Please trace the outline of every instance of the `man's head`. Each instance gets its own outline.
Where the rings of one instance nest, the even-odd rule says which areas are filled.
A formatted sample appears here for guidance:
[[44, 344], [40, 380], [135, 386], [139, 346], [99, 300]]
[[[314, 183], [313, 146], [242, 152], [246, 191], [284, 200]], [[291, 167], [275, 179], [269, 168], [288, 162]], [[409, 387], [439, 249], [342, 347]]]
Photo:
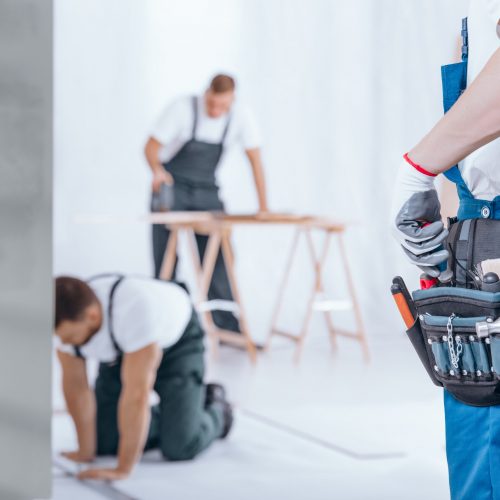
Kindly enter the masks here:
[[234, 100], [235, 88], [235, 81], [231, 76], [223, 74], [218, 74], [211, 80], [209, 87], [205, 93], [205, 105], [208, 116], [212, 118], [217, 118], [225, 114], [229, 111]]
[[102, 310], [100, 302], [93, 291], [88, 284], [83, 281], [72, 277], [62, 276], [55, 279], [55, 332], [64, 344], [81, 345], [85, 343], [100, 329], [102, 322]]

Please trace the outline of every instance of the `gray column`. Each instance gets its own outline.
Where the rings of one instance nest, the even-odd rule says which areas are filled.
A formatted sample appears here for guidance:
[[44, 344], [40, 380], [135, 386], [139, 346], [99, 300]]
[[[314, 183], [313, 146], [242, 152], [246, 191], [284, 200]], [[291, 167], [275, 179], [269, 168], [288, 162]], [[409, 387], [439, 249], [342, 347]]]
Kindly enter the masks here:
[[52, 271], [52, 218], [51, 209], [52, 187], [52, 0], [0, 0], [0, 498], [8, 500], [49, 497], [51, 488], [51, 450], [50, 441], [51, 397]]

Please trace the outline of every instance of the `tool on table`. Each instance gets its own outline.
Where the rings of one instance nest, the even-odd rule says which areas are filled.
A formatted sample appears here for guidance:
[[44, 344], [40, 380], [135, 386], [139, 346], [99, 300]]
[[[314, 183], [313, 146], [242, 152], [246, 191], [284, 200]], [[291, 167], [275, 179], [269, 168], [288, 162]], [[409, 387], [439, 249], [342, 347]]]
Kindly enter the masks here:
[[410, 328], [414, 323], [417, 318], [417, 312], [412, 298], [406, 286], [402, 277], [398, 276], [393, 279], [393, 283], [391, 287], [391, 292], [401, 315], [407, 328]]
[[173, 206], [174, 198], [174, 189], [173, 185], [162, 183], [158, 191], [153, 193], [151, 201], [151, 212], [165, 212], [171, 210]]

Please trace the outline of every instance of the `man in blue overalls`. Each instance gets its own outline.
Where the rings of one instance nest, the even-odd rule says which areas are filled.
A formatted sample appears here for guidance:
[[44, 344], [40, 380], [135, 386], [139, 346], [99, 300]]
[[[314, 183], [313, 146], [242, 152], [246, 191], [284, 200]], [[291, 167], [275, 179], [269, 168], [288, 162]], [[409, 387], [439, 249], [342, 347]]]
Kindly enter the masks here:
[[[459, 220], [481, 218], [500, 219], [500, 108], [500, 41], [499, 36], [500, 0], [471, 0], [468, 35], [470, 40], [470, 54], [468, 50], [466, 24], [462, 34], [465, 43], [462, 53], [463, 62], [443, 69], [444, 102], [446, 114], [426, 136], [406, 155], [399, 171], [392, 213], [395, 235], [411, 261], [431, 276], [439, 277], [449, 253], [441, 246], [448, 233], [441, 220], [440, 205], [433, 181], [438, 174], [446, 172], [446, 176], [456, 183], [461, 205], [457, 215]], [[458, 401], [445, 390], [446, 446], [452, 500], [500, 500], [500, 406], [480, 407], [469, 406]]]
[[[169, 209], [179, 211], [224, 211], [224, 206], [219, 196], [216, 174], [224, 149], [236, 143], [243, 147], [251, 165], [257, 191], [260, 212], [267, 211], [265, 184], [260, 152], [260, 134], [251, 113], [239, 103], [235, 103], [235, 82], [231, 76], [220, 74], [213, 78], [206, 92], [201, 96], [185, 96], [178, 99], [167, 107], [157, 121], [145, 148], [146, 159], [153, 173], [153, 192], [158, 192], [163, 185], [173, 186], [173, 204]], [[222, 256], [219, 252], [208, 293], [208, 299], [232, 300], [232, 295]], [[153, 249], [155, 276], [159, 275], [169, 233], [163, 225], [153, 225]], [[226, 330], [239, 331], [238, 321], [232, 313], [225, 311], [214, 311], [213, 316], [215, 325]], [[207, 244], [207, 236], [195, 235], [201, 259]]]

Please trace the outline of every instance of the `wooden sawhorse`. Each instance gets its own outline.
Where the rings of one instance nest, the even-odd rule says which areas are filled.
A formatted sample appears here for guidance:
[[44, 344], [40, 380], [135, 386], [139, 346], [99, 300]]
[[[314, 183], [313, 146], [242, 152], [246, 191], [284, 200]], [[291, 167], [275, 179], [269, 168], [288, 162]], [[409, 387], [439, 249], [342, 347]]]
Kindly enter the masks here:
[[[337, 336], [350, 338], [360, 343], [365, 361], [369, 361], [370, 355], [359, 304], [356, 295], [343, 240], [344, 226], [339, 224], [334, 224], [329, 221], [316, 218], [312, 218], [297, 226], [282, 281], [279, 289], [277, 301], [272, 318], [271, 327], [265, 349], [269, 349], [272, 337], [276, 335], [281, 336], [293, 341], [297, 344], [294, 357], [295, 362], [299, 362], [303, 350], [304, 342], [308, 333], [313, 313], [319, 309], [323, 313], [333, 350], [337, 350]], [[278, 321], [284, 300], [284, 296], [298, 248], [298, 244], [302, 235], [306, 239], [308, 251], [310, 255], [314, 271], [314, 282], [306, 308], [305, 316], [302, 325], [298, 334], [287, 332], [278, 328]], [[323, 274], [324, 268], [330, 247], [331, 240], [334, 234], [337, 238], [340, 252], [340, 257], [346, 277], [348, 290], [355, 318], [356, 328], [354, 332], [345, 331], [334, 326], [331, 315], [332, 306], [324, 301], [318, 301], [318, 297], [324, 293]], [[324, 234], [323, 243], [318, 253], [315, 247], [312, 235], [313, 230], [322, 231]]]
[[[221, 341], [227, 344], [244, 347], [247, 351], [252, 363], [256, 363], [256, 347], [250, 335], [247, 318], [244, 310], [236, 277], [233, 251], [231, 243], [231, 225], [224, 222], [223, 218], [207, 217], [207, 213], [201, 213], [199, 218], [194, 211], [192, 218], [177, 222], [171, 222], [167, 224], [170, 231], [170, 235], [164, 256], [159, 278], [167, 280], [172, 278], [179, 242], [180, 233], [185, 233], [189, 246], [189, 251], [197, 285], [197, 292], [195, 307], [201, 315], [214, 352]], [[233, 305], [230, 309], [237, 313], [240, 326], [241, 334], [218, 328], [214, 323], [211, 311], [219, 307], [208, 300], [208, 292], [219, 250], [222, 253], [233, 297]], [[203, 259], [200, 259], [195, 238], [195, 233], [208, 235], [208, 240]]]

